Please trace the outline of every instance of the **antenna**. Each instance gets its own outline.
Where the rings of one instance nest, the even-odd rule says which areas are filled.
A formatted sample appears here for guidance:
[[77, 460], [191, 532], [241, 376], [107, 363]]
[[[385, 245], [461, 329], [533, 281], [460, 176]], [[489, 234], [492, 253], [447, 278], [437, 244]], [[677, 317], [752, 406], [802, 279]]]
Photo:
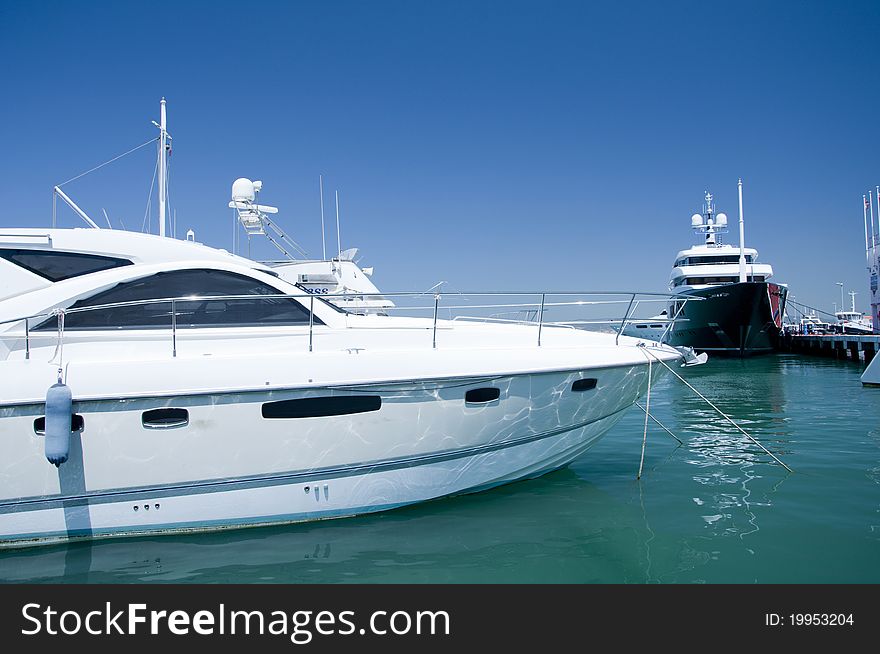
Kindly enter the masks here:
[[739, 212], [739, 236], [740, 244], [739, 267], [739, 281], [742, 283], [747, 281], [746, 266], [746, 261], [744, 251], [744, 223], [743, 212], [742, 179], [740, 178], [738, 182]]
[[323, 189], [323, 176], [319, 174], [320, 203], [321, 217], [322, 245], [322, 259], [326, 261], [325, 227], [324, 214]]
[[112, 225], [105, 209], [103, 208], [102, 207], [102, 211], [106, 221], [108, 225], [108, 228], [112, 230]]
[[339, 206], [338, 189], [335, 193], [336, 199], [336, 215], [337, 237], [338, 252], [337, 259], [341, 254], [341, 240], [339, 228]]

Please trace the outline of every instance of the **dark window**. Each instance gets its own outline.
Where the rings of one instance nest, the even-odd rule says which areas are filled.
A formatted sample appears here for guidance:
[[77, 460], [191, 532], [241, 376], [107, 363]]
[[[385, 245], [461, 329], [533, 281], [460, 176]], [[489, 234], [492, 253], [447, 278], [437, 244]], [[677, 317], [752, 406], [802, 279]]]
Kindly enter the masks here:
[[[732, 263], [739, 263], [739, 255], [738, 255], [695, 256], [678, 260], [675, 262], [674, 267]], [[745, 255], [746, 263], [752, 263], [753, 259], [752, 255]]]
[[580, 379], [573, 382], [571, 389], [574, 392], [582, 392], [590, 390], [595, 389], [597, 385], [597, 378], [583, 378], [585, 379]]
[[707, 284], [724, 283], [732, 283], [738, 281], [738, 277], [726, 276], [720, 276], [718, 277], [695, 277], [686, 279], [684, 283], [691, 285]]
[[465, 397], [466, 403], [474, 404], [491, 402], [500, 398], [500, 389], [492, 387], [483, 388], [473, 389], [466, 392]]
[[146, 411], [142, 415], [142, 425], [146, 428], [154, 429], [180, 427], [188, 425], [188, 410], [179, 408], [160, 408]]
[[[71, 415], [71, 432], [80, 432], [84, 430], [84, 417], [78, 414]], [[37, 435], [45, 435], [45, 417], [42, 416], [34, 420], [33, 428]]]
[[51, 251], [23, 249], [0, 249], [0, 257], [9, 261], [27, 270], [53, 282], [61, 281], [78, 276], [132, 264], [130, 260], [97, 255]]
[[[294, 298], [258, 298], [262, 295], [280, 295], [278, 290], [250, 277], [224, 271], [204, 269], [165, 272], [129, 282], [122, 282], [107, 290], [76, 302], [71, 309], [154, 299], [185, 297], [194, 299], [179, 300], [175, 304], [177, 327], [251, 326], [309, 324], [309, 311]], [[171, 302], [147, 303], [66, 314], [65, 329], [140, 329], [167, 328], [171, 327]], [[53, 316], [34, 328], [48, 330], [56, 328], [57, 321]], [[251, 298], [211, 300], [210, 296], [229, 296], [233, 295], [256, 296]], [[324, 324], [315, 317], [314, 324]]]
[[331, 396], [277, 401], [264, 403], [262, 407], [262, 417], [269, 419], [279, 419], [334, 416], [375, 411], [381, 409], [381, 398], [377, 396]]

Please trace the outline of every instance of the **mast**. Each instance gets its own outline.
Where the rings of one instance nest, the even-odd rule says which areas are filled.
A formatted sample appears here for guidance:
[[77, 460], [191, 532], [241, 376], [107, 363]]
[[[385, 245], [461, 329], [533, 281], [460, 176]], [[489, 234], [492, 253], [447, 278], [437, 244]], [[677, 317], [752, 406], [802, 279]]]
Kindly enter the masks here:
[[855, 297], [856, 293], [855, 291], [851, 291], [848, 293], [851, 297], [851, 310], [854, 314], [856, 312]]
[[867, 264], [869, 271], [871, 267], [871, 252], [869, 247], [868, 232], [868, 222], [867, 217], [868, 201], [867, 196], [863, 194], [863, 211], [864, 217], [865, 239], [866, 252]]
[[871, 241], [872, 251], [875, 251], [876, 245], [875, 235], [874, 220], [874, 215], [872, 197], [869, 191], [868, 198], [868, 212], [870, 217], [871, 229]]
[[746, 261], [744, 251], [744, 227], [743, 210], [742, 187], [741, 177], [738, 182], [739, 208], [739, 238], [740, 244], [739, 267], [739, 280], [741, 283], [747, 281], [746, 267]]
[[166, 101], [163, 96], [160, 103], [160, 142], [158, 184], [159, 228], [159, 235], [163, 237], [166, 235], [166, 201], [167, 169], [167, 130]]

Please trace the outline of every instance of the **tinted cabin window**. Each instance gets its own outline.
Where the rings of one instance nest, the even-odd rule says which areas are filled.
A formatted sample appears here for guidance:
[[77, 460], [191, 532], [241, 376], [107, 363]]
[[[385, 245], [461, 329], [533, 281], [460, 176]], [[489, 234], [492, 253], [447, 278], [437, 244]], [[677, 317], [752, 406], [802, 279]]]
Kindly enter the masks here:
[[381, 398], [377, 396], [332, 396], [328, 397], [305, 398], [263, 403], [262, 408], [262, 417], [269, 419], [288, 419], [314, 417], [324, 417], [376, 411], [381, 408]]
[[0, 249], [0, 257], [13, 263], [52, 282], [56, 282], [83, 275], [132, 264], [129, 260], [104, 256], [65, 252], [21, 249]]
[[492, 387], [487, 387], [485, 388], [473, 389], [466, 392], [465, 397], [466, 404], [467, 403], [473, 404], [486, 403], [499, 399], [500, 395], [500, 389]]
[[[117, 284], [112, 288], [75, 303], [71, 308], [77, 308], [154, 299], [181, 297], [195, 298], [176, 301], [177, 328], [199, 327], [277, 325], [309, 324], [309, 311], [294, 298], [258, 298], [260, 296], [281, 294], [276, 289], [257, 280], [238, 274], [218, 270], [198, 269], [165, 272], [141, 279]], [[65, 329], [136, 329], [169, 328], [171, 324], [171, 302], [112, 307], [79, 313], [70, 313], [65, 316]], [[56, 318], [49, 318], [35, 329], [53, 330], [57, 324]], [[225, 296], [229, 295], [255, 296], [251, 298], [212, 300], [210, 296]], [[315, 317], [314, 324], [324, 324]]]
[[574, 392], [582, 392], [590, 390], [595, 389], [597, 385], [597, 379], [593, 378], [583, 378], [585, 379], [580, 379], [573, 382], [571, 390]]
[[[674, 267], [733, 263], [738, 263], [739, 259], [739, 255], [721, 255], [717, 256], [696, 256], [688, 258], [684, 258], [676, 261]], [[753, 259], [752, 255], [745, 255], [746, 263], [751, 263]]]

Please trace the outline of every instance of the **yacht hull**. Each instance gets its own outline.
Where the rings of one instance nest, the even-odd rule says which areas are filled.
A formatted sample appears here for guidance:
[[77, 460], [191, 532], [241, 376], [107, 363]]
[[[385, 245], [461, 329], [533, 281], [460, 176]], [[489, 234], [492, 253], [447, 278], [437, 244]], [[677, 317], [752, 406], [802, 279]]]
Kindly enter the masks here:
[[[787, 287], [765, 282], [742, 282], [689, 291], [687, 294], [701, 299], [687, 302], [678, 315], [678, 319], [671, 330], [668, 341], [672, 346], [685, 346], [719, 355], [746, 356], [773, 352], [778, 347], [787, 292]], [[673, 304], [670, 308], [670, 315], [674, 315], [679, 305]]]
[[[34, 421], [43, 412], [41, 404], [0, 408], [0, 437], [5, 452], [0, 493], [0, 545], [16, 547], [79, 539], [210, 530], [335, 518], [385, 510], [450, 495], [472, 492], [546, 473], [569, 464], [593, 445], [647, 389], [648, 365], [631, 365], [617, 368], [524, 374], [486, 380], [438, 380], [336, 389], [289, 389], [252, 393], [77, 402], [73, 409], [84, 417], [85, 429], [73, 435], [69, 460], [57, 468], [45, 461], [42, 438], [34, 432]], [[358, 414], [276, 420], [258, 419], [264, 403], [321, 396], [346, 397], [379, 394], [382, 409]], [[158, 406], [186, 407], [191, 418], [186, 429], [148, 430], [142, 424], [144, 413]], [[468, 390], [489, 386], [500, 389], [500, 398], [477, 406], [462, 400]], [[596, 387], [585, 392], [571, 393], [574, 380], [596, 378]]]

